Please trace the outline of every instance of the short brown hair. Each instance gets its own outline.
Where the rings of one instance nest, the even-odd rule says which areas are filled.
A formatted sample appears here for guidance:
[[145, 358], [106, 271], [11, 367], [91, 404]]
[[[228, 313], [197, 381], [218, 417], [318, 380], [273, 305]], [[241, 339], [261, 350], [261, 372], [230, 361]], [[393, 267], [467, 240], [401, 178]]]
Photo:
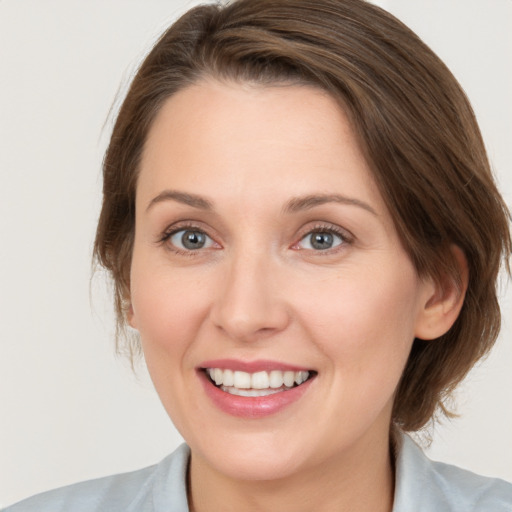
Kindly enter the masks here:
[[383, 10], [362, 0], [238, 0], [224, 5], [205, 5], [190, 10], [164, 33], [140, 67], [119, 112], [104, 162], [103, 202], [94, 248], [95, 258], [112, 274], [118, 325], [124, 326], [123, 301], [129, 298], [129, 276], [135, 224], [135, 196], [139, 163], [149, 127], [166, 98], [203, 77], [270, 84], [277, 82], [304, 83], [324, 89], [337, 99], [350, 119], [403, 244], [420, 276], [458, 278], [458, 268], [451, 249], [453, 243], [462, 249], [468, 261], [469, 283], [462, 311], [449, 333], [434, 341], [415, 340], [395, 398], [393, 423], [405, 430], [417, 430], [432, 418], [437, 408], [446, 413], [444, 401], [472, 367], [494, 344], [501, 324], [496, 288], [502, 258], [508, 269], [511, 251], [510, 214], [496, 188], [477, 123], [465, 94], [446, 66], [409, 28]]

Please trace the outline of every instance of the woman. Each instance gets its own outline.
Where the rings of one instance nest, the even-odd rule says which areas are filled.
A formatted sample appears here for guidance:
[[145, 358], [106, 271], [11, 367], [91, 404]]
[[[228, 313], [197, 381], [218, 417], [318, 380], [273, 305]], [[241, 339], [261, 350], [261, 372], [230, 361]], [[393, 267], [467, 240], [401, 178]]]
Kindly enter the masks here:
[[366, 510], [403, 512], [413, 510], [511, 510], [512, 485], [430, 462], [403, 432], [420, 430], [438, 411], [446, 413], [445, 399], [476, 362], [490, 350], [500, 328], [495, 286], [501, 260], [508, 262], [511, 249], [508, 212], [494, 185], [478, 128], [466, 98], [450, 72], [415, 35], [388, 14], [360, 0], [240, 0], [225, 7], [205, 6], [191, 10], [166, 32], [142, 64], [119, 113], [104, 164], [104, 200], [95, 243], [96, 258], [113, 275], [120, 328], [129, 325], [141, 335], [131, 346], [142, 349], [161, 402], [188, 444], [156, 466], [47, 493], [7, 510], [291, 510]]

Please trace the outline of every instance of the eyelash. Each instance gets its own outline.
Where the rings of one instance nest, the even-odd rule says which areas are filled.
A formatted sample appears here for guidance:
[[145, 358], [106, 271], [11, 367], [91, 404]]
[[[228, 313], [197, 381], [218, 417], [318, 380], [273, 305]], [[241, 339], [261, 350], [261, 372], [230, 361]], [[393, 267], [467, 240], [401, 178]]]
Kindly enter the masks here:
[[329, 224], [317, 224], [311, 229], [307, 229], [293, 245], [292, 248], [296, 246], [307, 237], [315, 233], [325, 233], [334, 235], [340, 238], [341, 242], [340, 244], [332, 248], [323, 250], [309, 250], [313, 253], [320, 256], [325, 255], [329, 255], [340, 250], [343, 250], [347, 245], [351, 245], [354, 241], [354, 237], [346, 231], [335, 225]]
[[213, 240], [206, 232], [203, 228], [200, 227], [193, 223], [183, 223], [185, 224], [180, 224], [171, 228], [167, 228], [161, 236], [159, 237], [158, 242], [161, 245], [166, 245], [166, 248], [176, 254], [184, 256], [193, 256], [202, 250], [182, 250], [177, 247], [167, 243], [172, 237], [172, 236], [181, 231], [187, 231], [198, 232], [203, 234], [209, 238]]
[[[308, 230], [301, 234], [299, 239], [291, 247], [292, 249], [308, 236], [317, 233], [326, 233], [334, 235], [340, 238], [341, 243], [333, 248], [322, 250], [315, 250], [305, 249], [319, 255], [328, 255], [343, 249], [346, 245], [350, 245], [354, 242], [354, 237], [346, 231], [335, 225], [329, 224], [316, 224], [313, 228]], [[193, 223], [185, 223], [168, 229], [159, 237], [158, 242], [161, 245], [167, 245], [168, 249], [179, 255], [190, 256], [194, 256], [203, 249], [193, 250], [194, 249], [184, 250], [180, 249], [170, 244], [167, 244], [173, 235], [181, 231], [191, 231], [201, 233], [213, 240], [213, 238], [208, 235], [204, 229]]]

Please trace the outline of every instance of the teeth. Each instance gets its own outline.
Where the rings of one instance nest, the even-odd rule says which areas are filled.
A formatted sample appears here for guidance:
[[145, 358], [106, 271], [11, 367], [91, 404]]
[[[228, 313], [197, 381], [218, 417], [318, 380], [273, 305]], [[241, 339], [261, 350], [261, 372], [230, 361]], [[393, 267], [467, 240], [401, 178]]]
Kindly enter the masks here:
[[293, 371], [285, 371], [284, 374], [283, 381], [284, 379], [284, 385], [288, 387], [292, 387], [294, 385], [295, 379], [295, 375]]
[[271, 371], [269, 380], [270, 382], [270, 387], [273, 388], [278, 388], [282, 387], [284, 382], [283, 377], [283, 372], [281, 371]]
[[310, 371], [285, 371], [273, 370], [269, 372], [263, 371], [257, 372], [253, 374], [241, 371], [234, 371], [229, 369], [209, 368], [206, 371], [212, 381], [223, 390], [231, 393], [243, 396], [265, 396], [277, 392], [282, 391], [283, 386], [286, 388], [292, 388], [295, 384], [299, 385], [306, 381], [309, 377]]
[[281, 392], [283, 390], [269, 389], [240, 389], [233, 387], [220, 386], [220, 389], [228, 393], [235, 395], [249, 397], [253, 397], [266, 396], [277, 393]]
[[[251, 384], [251, 374], [245, 372], [239, 371], [235, 371], [234, 374], [234, 382], [233, 386], [239, 389], [249, 389], [252, 387]], [[223, 383], [222, 381], [221, 384]]]
[[251, 387], [254, 389], [268, 389], [269, 387], [269, 376], [267, 372], [266, 371], [263, 371], [252, 374], [251, 381]]
[[306, 381], [309, 377], [309, 372], [307, 371], [299, 371], [301, 372], [296, 372], [295, 377], [295, 381], [297, 385], [299, 385]]
[[228, 369], [223, 371], [223, 381], [222, 383], [226, 386], [234, 386], [234, 372]]
[[214, 380], [217, 385], [219, 385], [223, 383], [223, 372], [221, 369], [217, 368], [214, 371]]

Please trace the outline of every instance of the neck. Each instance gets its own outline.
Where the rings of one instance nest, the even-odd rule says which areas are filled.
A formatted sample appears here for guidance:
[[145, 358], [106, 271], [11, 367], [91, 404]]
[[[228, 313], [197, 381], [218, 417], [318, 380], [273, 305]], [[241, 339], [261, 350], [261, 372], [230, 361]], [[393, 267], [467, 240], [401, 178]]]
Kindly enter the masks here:
[[342, 454], [337, 455], [317, 466], [310, 466], [304, 470], [277, 480], [238, 480], [217, 472], [207, 462], [192, 454], [189, 472], [189, 504], [191, 512], [212, 512], [220, 510], [231, 512], [242, 510], [249, 512], [262, 512], [270, 510], [278, 510], [282, 512], [323, 512], [335, 510], [341, 512], [361, 512], [371, 510], [375, 512], [391, 512], [393, 503], [394, 481], [392, 458], [387, 438], [384, 442], [364, 442]]

